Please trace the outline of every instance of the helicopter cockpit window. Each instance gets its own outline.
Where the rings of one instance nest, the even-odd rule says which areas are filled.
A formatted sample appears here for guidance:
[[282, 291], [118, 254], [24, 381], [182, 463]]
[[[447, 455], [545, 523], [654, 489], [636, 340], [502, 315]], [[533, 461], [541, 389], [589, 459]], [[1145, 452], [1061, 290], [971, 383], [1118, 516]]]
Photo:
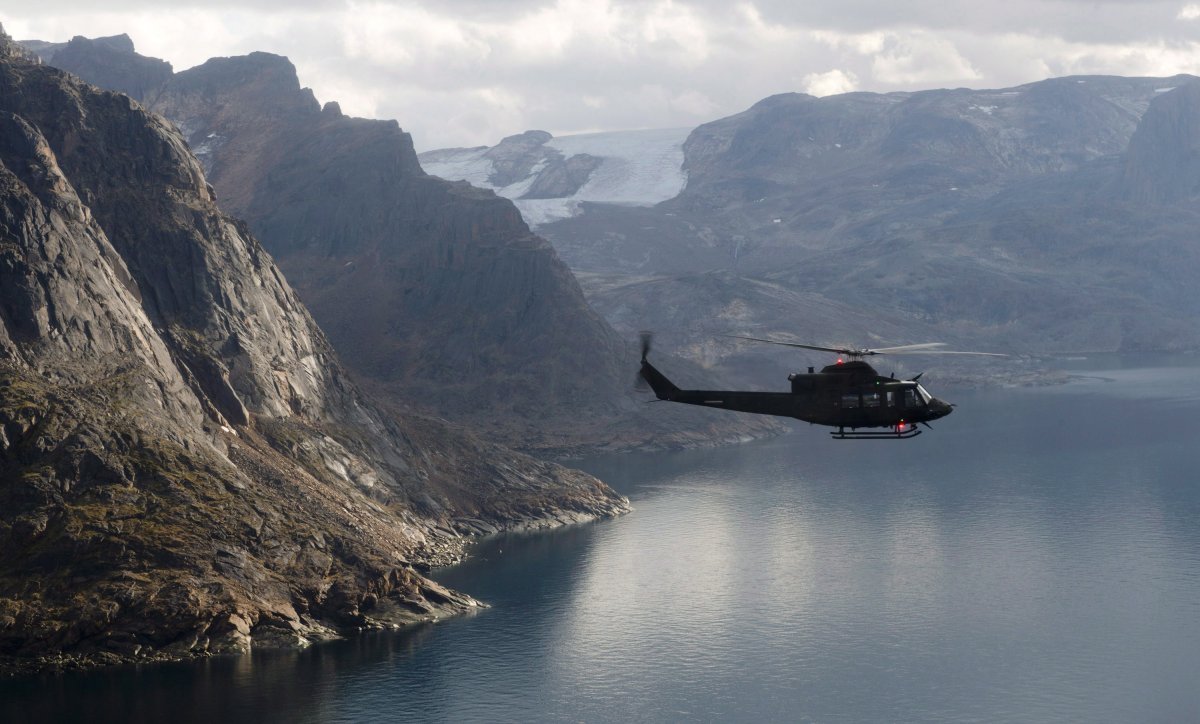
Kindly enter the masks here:
[[[917, 389], [909, 388], [904, 391], [904, 407], [909, 408], [913, 408], [925, 405], [925, 398], [918, 395], [919, 385]], [[927, 398], [928, 394], [926, 393], [925, 397]]]
[[856, 393], [848, 394], [842, 394], [840, 406], [845, 409], [857, 408], [860, 407], [860, 402], [859, 395]]
[[927, 405], [933, 397], [920, 385], [917, 385], [916, 389], [921, 401], [920, 404], [923, 405]]
[[880, 407], [881, 400], [881, 396], [879, 392], [871, 392], [867, 393], [864, 393], [862, 397], [862, 403], [864, 408], [876, 408]]

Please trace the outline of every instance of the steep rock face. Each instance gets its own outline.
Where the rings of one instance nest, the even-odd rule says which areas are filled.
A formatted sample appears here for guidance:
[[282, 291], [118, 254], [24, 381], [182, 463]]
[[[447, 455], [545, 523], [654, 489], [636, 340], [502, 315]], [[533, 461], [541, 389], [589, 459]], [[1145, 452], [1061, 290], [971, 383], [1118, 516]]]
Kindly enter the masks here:
[[593, 478], [511, 453], [429, 420], [392, 418], [363, 398], [347, 380], [330, 347], [270, 258], [241, 224], [223, 215], [214, 203], [200, 166], [172, 127], [119, 94], [99, 91], [55, 69], [30, 63], [0, 35], [0, 669], [178, 657], [276, 644], [299, 645], [346, 627], [389, 625], [434, 618], [475, 604], [427, 580], [415, 570], [457, 555], [464, 534], [560, 524], [620, 512], [626, 503]]
[[1120, 185], [1122, 194], [1136, 203], [1168, 204], [1193, 199], [1200, 195], [1200, 81], [1194, 80], [1161, 95], [1150, 106], [1130, 141]]
[[218, 59], [179, 74], [161, 93], [154, 107], [191, 133], [192, 146], [202, 150], [223, 205], [252, 224], [350, 364], [369, 382], [403, 400], [495, 430], [515, 442], [526, 442], [524, 428], [512, 438], [508, 418], [535, 419], [540, 415], [563, 422], [568, 415], [615, 416], [625, 387], [624, 345], [586, 305], [570, 273], [544, 241], [529, 232], [510, 203], [484, 191], [427, 177], [420, 169], [409, 138], [395, 122], [346, 118], [331, 108], [323, 112], [300, 85], [287, 59], [254, 53], [244, 58]]
[[[714, 428], [712, 422], [675, 413], [649, 415], [630, 387], [630, 369], [636, 369], [636, 351], [587, 306], [576, 281], [548, 243], [531, 233], [511, 203], [489, 192], [427, 176], [420, 168], [409, 137], [395, 122], [346, 118], [334, 103], [321, 108], [309, 90], [301, 88], [293, 66], [283, 57], [257, 52], [244, 57], [215, 59], [179, 74], [147, 97], [154, 109], [176, 122], [201, 160], [224, 208], [247, 220], [364, 385], [388, 399], [465, 422], [511, 445], [560, 452], [653, 434], [663, 445], [689, 440]], [[768, 421], [729, 417], [722, 437], [739, 437], [775, 429]], [[512, 140], [514, 145], [539, 146], [545, 139], [536, 133]], [[501, 153], [519, 167], [524, 154]], [[579, 170], [563, 164], [566, 177]]]

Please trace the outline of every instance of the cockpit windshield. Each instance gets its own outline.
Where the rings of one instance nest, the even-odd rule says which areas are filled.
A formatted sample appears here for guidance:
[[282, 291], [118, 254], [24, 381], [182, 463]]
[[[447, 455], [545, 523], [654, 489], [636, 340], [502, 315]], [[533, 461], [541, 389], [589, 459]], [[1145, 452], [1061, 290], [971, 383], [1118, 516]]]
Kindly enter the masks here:
[[919, 383], [916, 387], [917, 392], [920, 398], [922, 405], [928, 405], [932, 398], [932, 397]]

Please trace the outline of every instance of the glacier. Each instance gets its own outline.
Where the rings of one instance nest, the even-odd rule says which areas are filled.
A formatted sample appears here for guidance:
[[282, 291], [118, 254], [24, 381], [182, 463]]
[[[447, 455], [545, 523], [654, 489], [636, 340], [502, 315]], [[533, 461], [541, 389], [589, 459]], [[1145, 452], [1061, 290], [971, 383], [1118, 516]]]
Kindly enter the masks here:
[[[506, 185], [495, 185], [490, 180], [495, 170], [488, 147], [434, 150], [420, 154], [419, 159], [426, 173], [449, 180], [462, 180], [479, 187], [492, 189], [499, 195], [513, 200], [528, 225], [534, 227], [579, 215], [583, 202], [641, 206], [650, 206], [677, 196], [686, 185], [687, 176], [683, 168], [683, 144], [692, 128], [671, 128], [627, 131], [615, 131], [552, 137], [539, 147], [542, 158], [533, 162], [527, 176]], [[600, 162], [580, 188], [568, 197], [522, 199], [546, 167], [546, 149], [558, 152], [564, 158], [585, 154], [598, 158]]]

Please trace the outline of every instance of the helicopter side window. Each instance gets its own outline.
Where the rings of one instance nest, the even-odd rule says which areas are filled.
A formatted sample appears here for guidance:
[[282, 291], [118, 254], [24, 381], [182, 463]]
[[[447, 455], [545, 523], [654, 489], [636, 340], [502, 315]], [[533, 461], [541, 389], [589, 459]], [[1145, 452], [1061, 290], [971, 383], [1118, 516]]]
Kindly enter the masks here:
[[863, 407], [866, 408], [879, 408], [881, 403], [881, 396], [879, 392], [863, 393], [862, 399]]
[[919, 396], [917, 390], [912, 388], [904, 390], [904, 407], [909, 408], [916, 408], [924, 405], [924, 401]]
[[840, 406], [845, 409], [852, 409], [860, 407], [860, 399], [858, 393], [849, 393], [841, 395], [841, 402]]
[[886, 397], [886, 407], [892, 408], [896, 406], [895, 391], [888, 391], [885, 393]]

